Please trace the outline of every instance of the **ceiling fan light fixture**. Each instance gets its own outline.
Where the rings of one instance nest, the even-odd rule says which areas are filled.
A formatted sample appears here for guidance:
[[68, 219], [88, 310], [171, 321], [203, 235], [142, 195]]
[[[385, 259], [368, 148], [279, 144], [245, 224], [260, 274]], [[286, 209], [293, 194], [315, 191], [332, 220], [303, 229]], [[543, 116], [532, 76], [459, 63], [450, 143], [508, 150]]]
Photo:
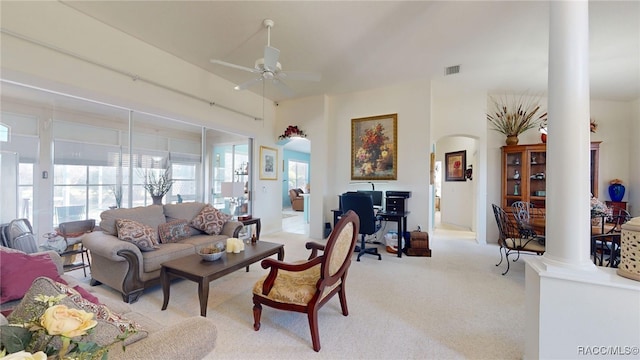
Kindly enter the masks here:
[[212, 63], [246, 71], [251, 73], [258, 74], [258, 77], [237, 85], [233, 88], [236, 90], [244, 90], [260, 82], [264, 84], [264, 80], [269, 80], [280, 92], [286, 96], [291, 96], [295, 93], [281, 80], [285, 79], [309, 81], [320, 81], [321, 75], [316, 73], [294, 72], [282, 72], [282, 66], [279, 61], [280, 50], [271, 46], [270, 35], [271, 28], [274, 26], [273, 20], [265, 19], [262, 24], [267, 28], [268, 32], [267, 44], [264, 48], [264, 56], [256, 60], [253, 69], [242, 65], [238, 65], [215, 59], [210, 60]]

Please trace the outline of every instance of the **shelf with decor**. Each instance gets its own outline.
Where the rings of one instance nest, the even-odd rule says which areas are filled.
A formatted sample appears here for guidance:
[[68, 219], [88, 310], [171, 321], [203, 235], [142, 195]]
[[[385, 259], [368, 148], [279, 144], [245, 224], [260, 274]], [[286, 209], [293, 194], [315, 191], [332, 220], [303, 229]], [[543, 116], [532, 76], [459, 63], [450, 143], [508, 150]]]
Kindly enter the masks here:
[[[547, 173], [546, 166], [547, 162], [546, 143], [539, 144], [521, 145], [502, 146], [502, 179], [501, 202], [503, 208], [511, 207], [514, 202], [519, 201], [528, 202], [539, 208], [546, 208], [546, 183]], [[598, 172], [599, 142], [592, 142], [590, 150], [591, 161], [590, 166], [591, 177], [590, 182], [590, 187], [592, 194], [597, 197], [598, 193]]]

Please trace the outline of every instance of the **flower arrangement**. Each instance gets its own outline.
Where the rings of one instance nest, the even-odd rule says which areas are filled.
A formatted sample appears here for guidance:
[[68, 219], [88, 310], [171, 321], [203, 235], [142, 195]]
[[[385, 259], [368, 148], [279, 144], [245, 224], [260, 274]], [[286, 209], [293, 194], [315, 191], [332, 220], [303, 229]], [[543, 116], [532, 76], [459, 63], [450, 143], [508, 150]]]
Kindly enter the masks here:
[[545, 112], [540, 115], [536, 116], [541, 110], [538, 99], [533, 97], [523, 96], [516, 98], [500, 98], [490, 97], [493, 107], [491, 111], [487, 113], [487, 119], [492, 125], [494, 130], [508, 136], [516, 136], [545, 122], [547, 118], [547, 113]]
[[609, 182], [611, 184], [609, 185], [618, 184], [623, 184], [623, 181], [620, 179], [616, 178], [614, 179]]
[[68, 359], [79, 359], [84, 360], [105, 359], [110, 345], [124, 340], [130, 334], [124, 334], [116, 338], [113, 343], [106, 346], [100, 346], [94, 342], [82, 341], [84, 336], [90, 333], [97, 324], [93, 314], [82, 310], [70, 308], [57, 303], [67, 295], [62, 294], [55, 296], [37, 295], [34, 302], [29, 310], [31, 318], [27, 319], [21, 319], [16, 323], [2, 326], [2, 338], [0, 358], [7, 359], [31, 359], [38, 360], [53, 359], [57, 360]]
[[161, 197], [168, 193], [172, 186], [174, 181], [171, 177], [169, 167], [163, 173], [159, 174], [153, 171], [145, 171], [143, 175], [144, 179], [144, 188], [148, 191], [151, 196], [157, 196]]
[[[544, 120], [540, 122], [539, 129], [539, 131], [543, 134], [547, 134], [547, 119], [545, 118]], [[592, 118], [591, 120], [590, 118], [590, 132], [592, 133], [596, 133], [596, 132], [598, 125], [596, 121]]]
[[285, 132], [277, 138], [281, 140], [286, 139], [292, 137], [299, 137], [306, 138], [307, 136], [298, 126], [290, 125], [285, 129]]

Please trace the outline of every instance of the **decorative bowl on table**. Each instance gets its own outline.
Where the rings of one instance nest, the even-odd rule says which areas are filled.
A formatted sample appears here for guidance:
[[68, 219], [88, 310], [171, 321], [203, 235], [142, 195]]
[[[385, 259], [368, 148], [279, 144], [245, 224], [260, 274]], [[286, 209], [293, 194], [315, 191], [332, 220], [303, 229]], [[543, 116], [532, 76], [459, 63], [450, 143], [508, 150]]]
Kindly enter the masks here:
[[221, 258], [225, 251], [225, 246], [221, 243], [216, 243], [215, 245], [207, 247], [202, 248], [198, 251], [198, 255], [200, 255], [204, 261], [213, 261], [217, 260]]

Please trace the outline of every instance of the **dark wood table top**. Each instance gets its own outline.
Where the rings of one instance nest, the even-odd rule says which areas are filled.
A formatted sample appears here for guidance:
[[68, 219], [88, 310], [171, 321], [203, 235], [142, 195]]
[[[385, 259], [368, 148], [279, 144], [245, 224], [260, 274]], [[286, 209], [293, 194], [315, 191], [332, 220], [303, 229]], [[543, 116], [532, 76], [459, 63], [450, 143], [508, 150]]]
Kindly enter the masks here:
[[179, 272], [188, 273], [200, 277], [209, 277], [214, 274], [221, 276], [254, 263], [270, 255], [279, 253], [284, 251], [284, 244], [259, 241], [254, 244], [245, 244], [245, 250], [238, 253], [224, 253], [220, 259], [213, 261], [205, 261], [199, 255], [195, 254], [166, 262], [161, 265], [164, 267]]

